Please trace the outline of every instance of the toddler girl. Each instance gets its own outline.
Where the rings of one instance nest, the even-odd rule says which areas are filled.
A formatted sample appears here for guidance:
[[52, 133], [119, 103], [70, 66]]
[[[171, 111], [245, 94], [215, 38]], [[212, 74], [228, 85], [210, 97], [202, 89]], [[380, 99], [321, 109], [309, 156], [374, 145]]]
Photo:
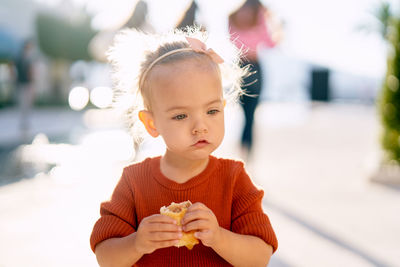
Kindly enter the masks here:
[[[224, 135], [224, 109], [227, 98], [240, 96], [240, 80], [245, 71], [238, 67], [238, 54], [227, 64], [218, 54], [203, 43], [205, 36], [197, 29], [187, 29], [162, 35], [150, 35], [126, 29], [116, 39], [116, 43], [110, 52], [110, 59], [115, 69], [116, 88], [120, 97], [132, 101], [128, 114], [135, 127], [136, 115], [152, 137], [162, 136], [167, 149], [161, 157], [149, 158], [125, 168], [110, 200], [101, 204], [101, 216], [94, 226], [90, 242], [101, 266], [266, 266], [272, 254], [277, 248], [277, 240], [268, 218], [262, 209], [263, 191], [255, 187], [246, 172], [242, 162], [214, 157], [210, 155], [222, 142]], [[171, 217], [159, 214], [160, 208], [174, 202], [182, 202], [187, 200], [192, 202], [179, 226]], [[175, 247], [183, 232], [195, 231], [195, 235], [201, 242], [191, 250]], [[231, 79], [229, 89], [223, 90], [222, 79], [227, 77]], [[133, 94], [134, 98], [126, 97]]]

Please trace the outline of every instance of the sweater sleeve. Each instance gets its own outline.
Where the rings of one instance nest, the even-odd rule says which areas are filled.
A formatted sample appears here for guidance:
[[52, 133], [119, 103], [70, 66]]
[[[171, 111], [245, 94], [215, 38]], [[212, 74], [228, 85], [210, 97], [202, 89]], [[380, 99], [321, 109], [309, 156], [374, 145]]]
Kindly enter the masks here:
[[124, 237], [134, 232], [136, 228], [136, 220], [133, 191], [129, 185], [124, 169], [124, 172], [114, 191], [110, 200], [102, 203], [100, 207], [100, 217], [93, 227], [92, 233], [90, 239], [90, 243], [92, 251], [95, 252], [96, 245], [105, 240], [116, 237]]
[[239, 172], [239, 173], [236, 177], [234, 188], [232, 211], [232, 220], [231, 231], [241, 234], [257, 236], [273, 247], [273, 252], [275, 252], [278, 246], [278, 242], [268, 216], [263, 212], [262, 205], [262, 200], [264, 192], [256, 187], [252, 182], [250, 178], [245, 171], [242, 163]]

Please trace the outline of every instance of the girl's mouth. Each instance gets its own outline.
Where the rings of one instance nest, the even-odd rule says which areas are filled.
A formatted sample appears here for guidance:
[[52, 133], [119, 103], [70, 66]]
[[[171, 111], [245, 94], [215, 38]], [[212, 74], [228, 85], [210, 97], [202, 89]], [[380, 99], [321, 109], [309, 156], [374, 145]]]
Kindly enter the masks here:
[[209, 144], [210, 143], [206, 140], [200, 140], [193, 145], [194, 146], [198, 148], [201, 148]]

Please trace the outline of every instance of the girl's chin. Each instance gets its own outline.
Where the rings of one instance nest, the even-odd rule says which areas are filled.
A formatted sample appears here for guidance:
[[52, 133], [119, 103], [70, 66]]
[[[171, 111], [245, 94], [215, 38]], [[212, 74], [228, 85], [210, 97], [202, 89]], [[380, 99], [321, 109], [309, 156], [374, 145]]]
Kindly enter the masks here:
[[173, 151], [169, 151], [167, 150], [165, 154], [166, 157], [169, 157], [177, 159], [188, 160], [207, 160], [213, 151], [198, 151], [200, 150], [194, 151], [177, 153]]

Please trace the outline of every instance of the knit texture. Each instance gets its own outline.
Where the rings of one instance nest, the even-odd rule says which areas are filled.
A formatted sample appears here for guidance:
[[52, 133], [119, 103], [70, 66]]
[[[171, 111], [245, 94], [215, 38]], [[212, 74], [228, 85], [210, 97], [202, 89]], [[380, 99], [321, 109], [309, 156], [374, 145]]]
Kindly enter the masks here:
[[[168, 179], [160, 172], [160, 157], [146, 159], [142, 162], [126, 167], [123, 172], [122, 176], [115, 189], [110, 200], [101, 204], [100, 212], [101, 216], [94, 226], [90, 240], [92, 250], [94, 251], [97, 244], [109, 238], [126, 236], [134, 232], [143, 218], [159, 213], [160, 207], [167, 206], [172, 202], [180, 202], [189, 200], [193, 203], [200, 202], [204, 204], [214, 212], [220, 226], [236, 233], [257, 236], [273, 247], [273, 252], [277, 250], [278, 242], [268, 217], [262, 210], [263, 191], [255, 187], [245, 170], [242, 162], [224, 159], [218, 159], [211, 156], [208, 165], [203, 172], [184, 183], [180, 184]], [[145, 255], [133, 266], [231, 266], [210, 248], [199, 243], [191, 251], [183, 247], [179, 248], [173, 247], [156, 250], [151, 254]]]

